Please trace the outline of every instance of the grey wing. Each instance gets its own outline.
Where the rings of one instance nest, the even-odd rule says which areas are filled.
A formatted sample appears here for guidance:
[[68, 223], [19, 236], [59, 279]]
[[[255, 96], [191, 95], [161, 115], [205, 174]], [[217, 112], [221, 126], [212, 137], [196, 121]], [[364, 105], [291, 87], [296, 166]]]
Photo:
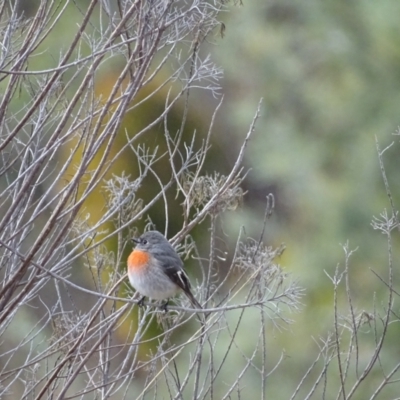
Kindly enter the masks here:
[[195, 298], [190, 290], [191, 286], [189, 279], [186, 273], [183, 268], [183, 263], [179, 257], [176, 253], [172, 255], [172, 254], [165, 258], [165, 262], [163, 264], [163, 269], [168, 277], [180, 288], [181, 288], [191, 301], [195, 308], [201, 309], [202, 307], [198, 301]]
[[169, 278], [186, 293], [191, 287], [190, 282], [183, 268], [183, 262], [176, 253], [164, 257], [164, 261], [162, 266], [164, 271]]

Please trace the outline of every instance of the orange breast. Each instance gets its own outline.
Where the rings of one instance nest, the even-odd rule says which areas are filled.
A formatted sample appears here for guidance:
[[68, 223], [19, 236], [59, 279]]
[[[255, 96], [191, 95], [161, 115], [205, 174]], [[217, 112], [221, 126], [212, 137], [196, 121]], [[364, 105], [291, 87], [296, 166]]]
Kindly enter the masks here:
[[149, 258], [150, 258], [147, 252], [145, 252], [138, 250], [134, 250], [129, 256], [127, 262], [128, 267], [128, 271], [132, 271], [138, 272], [138, 271], [146, 269], [148, 266]]

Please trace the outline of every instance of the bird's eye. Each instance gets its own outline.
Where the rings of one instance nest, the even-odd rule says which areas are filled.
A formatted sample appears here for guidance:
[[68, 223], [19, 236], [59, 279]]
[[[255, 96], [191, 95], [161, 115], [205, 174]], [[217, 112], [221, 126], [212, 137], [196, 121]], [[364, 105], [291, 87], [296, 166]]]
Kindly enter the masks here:
[[145, 239], [142, 239], [141, 242], [144, 246], [145, 245], [149, 242]]

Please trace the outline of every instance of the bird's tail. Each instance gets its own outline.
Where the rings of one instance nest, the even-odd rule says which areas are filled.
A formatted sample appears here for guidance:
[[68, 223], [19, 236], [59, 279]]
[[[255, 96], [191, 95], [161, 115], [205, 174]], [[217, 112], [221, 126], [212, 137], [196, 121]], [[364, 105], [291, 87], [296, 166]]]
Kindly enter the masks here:
[[[202, 309], [202, 307], [200, 304], [193, 295], [190, 290], [190, 289], [187, 288], [187, 290], [184, 290], [184, 292], [192, 304], [193, 307], [197, 309]], [[205, 316], [200, 313], [196, 313], [196, 316], [202, 326], [202, 331], [204, 335], [205, 329]]]
[[194, 307], [194, 308], [201, 309], [202, 309], [202, 306], [200, 304], [193, 295], [189, 289], [188, 288], [185, 292], [186, 296], [187, 296]]

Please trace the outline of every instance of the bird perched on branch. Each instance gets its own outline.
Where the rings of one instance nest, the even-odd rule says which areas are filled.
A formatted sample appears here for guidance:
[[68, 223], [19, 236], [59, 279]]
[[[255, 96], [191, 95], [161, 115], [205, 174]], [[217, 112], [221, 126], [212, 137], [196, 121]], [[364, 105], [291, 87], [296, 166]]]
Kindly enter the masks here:
[[163, 306], [165, 310], [168, 303], [168, 299], [176, 294], [181, 289], [189, 299], [195, 308], [201, 309], [202, 307], [192, 294], [190, 282], [183, 268], [183, 262], [164, 235], [157, 231], [148, 231], [139, 237], [131, 240], [137, 245], [129, 256], [127, 262], [129, 280], [132, 286], [143, 296], [137, 304], [142, 305], [146, 296], [156, 300], [167, 300]]

